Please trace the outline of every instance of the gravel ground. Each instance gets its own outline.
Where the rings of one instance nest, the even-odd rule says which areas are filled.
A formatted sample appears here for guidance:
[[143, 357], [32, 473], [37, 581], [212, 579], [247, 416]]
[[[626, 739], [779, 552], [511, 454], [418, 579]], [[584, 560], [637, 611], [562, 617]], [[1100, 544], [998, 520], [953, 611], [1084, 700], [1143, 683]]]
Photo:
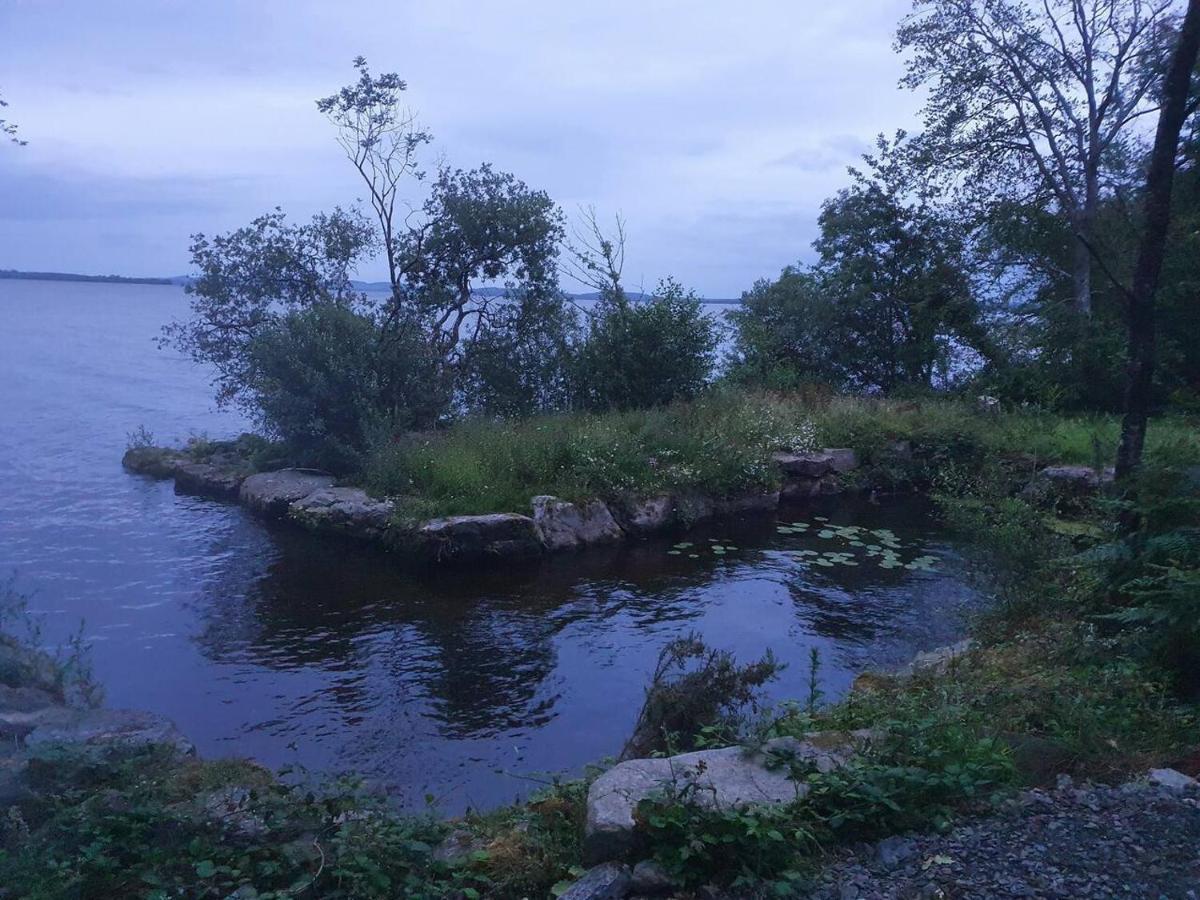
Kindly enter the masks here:
[[813, 896], [822, 900], [920, 900], [982, 898], [1200, 898], [1200, 793], [1193, 787], [1183, 790], [1136, 782], [1118, 787], [1076, 786], [1063, 777], [1055, 790], [1025, 792], [996, 815], [966, 823], [946, 835], [894, 838], [852, 853], [827, 867]]

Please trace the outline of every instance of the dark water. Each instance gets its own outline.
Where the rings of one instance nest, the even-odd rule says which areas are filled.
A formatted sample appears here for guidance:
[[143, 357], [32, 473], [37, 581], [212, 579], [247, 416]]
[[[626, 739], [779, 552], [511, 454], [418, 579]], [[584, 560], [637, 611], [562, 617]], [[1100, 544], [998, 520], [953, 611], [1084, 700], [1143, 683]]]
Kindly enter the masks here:
[[[161, 441], [181, 440], [194, 431], [221, 438], [242, 429], [237, 416], [212, 410], [205, 372], [152, 343], [161, 323], [185, 312], [183, 293], [171, 287], [0, 281], [0, 571], [11, 570], [46, 620], [46, 640], [54, 644], [82, 621], [110, 705], [153, 709], [174, 718], [205, 755], [246, 754], [272, 765], [298, 763], [317, 771], [355, 769], [370, 774], [415, 806], [429, 793], [447, 810], [493, 805], [527, 792], [538, 772], [572, 770], [619, 749], [636, 713], [647, 674], [662, 643], [692, 629], [749, 660], [770, 647], [790, 666], [773, 690], [777, 698], [804, 695], [810, 648], [820, 649], [822, 688], [833, 697], [865, 666], [903, 662], [914, 652], [953, 640], [978, 597], [961, 582], [954, 552], [915, 504], [788, 510], [779, 520], [813, 522], [807, 534], [780, 534], [772, 517], [723, 524], [685, 537], [696, 545], [671, 556], [671, 540], [587, 553], [517, 570], [414, 576], [394, 569], [383, 556], [265, 526], [233, 506], [174, 495], [170, 485], [124, 474], [118, 462], [129, 432], [144, 424]], [[846, 535], [820, 536], [818, 516], [893, 532], [902, 562], [927, 553], [938, 560], [932, 572], [882, 566]], [[857, 567], [804, 565], [792, 553], [802, 549], [853, 552]], [[710, 538], [737, 549], [715, 554]], [[860, 544], [893, 540], [862, 533]]]

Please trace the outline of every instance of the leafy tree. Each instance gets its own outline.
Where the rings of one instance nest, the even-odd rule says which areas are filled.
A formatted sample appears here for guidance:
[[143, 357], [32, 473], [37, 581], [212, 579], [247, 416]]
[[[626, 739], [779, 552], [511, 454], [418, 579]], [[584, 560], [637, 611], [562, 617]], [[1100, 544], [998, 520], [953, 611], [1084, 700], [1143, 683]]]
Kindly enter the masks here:
[[584, 408], [601, 410], [651, 407], [697, 396], [709, 382], [719, 341], [719, 325], [704, 313], [699, 298], [669, 277], [660, 283], [651, 297], [633, 302], [624, 293], [603, 295], [590, 315], [583, 340], [577, 348], [573, 368], [573, 392], [577, 403]]
[[1070, 268], [1074, 306], [1080, 314], [1091, 314], [1093, 258], [1103, 261], [1096, 244], [1095, 221], [1105, 187], [1128, 177], [1127, 161], [1137, 154], [1131, 123], [1155, 109], [1153, 90], [1158, 74], [1148, 61], [1159, 55], [1169, 32], [1174, 0], [914, 0], [914, 10], [898, 30], [897, 48], [908, 53], [905, 86], [926, 90], [924, 142], [937, 170], [960, 184], [965, 194], [984, 206], [998, 199], [1051, 204], [1069, 225], [1072, 235]]

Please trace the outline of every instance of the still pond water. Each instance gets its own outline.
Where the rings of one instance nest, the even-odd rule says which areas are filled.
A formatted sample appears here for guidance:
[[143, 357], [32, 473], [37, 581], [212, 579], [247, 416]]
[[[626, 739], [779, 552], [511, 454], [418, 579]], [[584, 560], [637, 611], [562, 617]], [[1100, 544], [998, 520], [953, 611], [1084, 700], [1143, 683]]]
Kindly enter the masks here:
[[820, 649], [822, 689], [837, 697], [862, 667], [902, 663], [916, 651], [952, 641], [981, 598], [966, 585], [953, 547], [914, 503], [796, 508], [666, 540], [558, 558], [531, 568], [416, 576], [396, 570], [385, 557], [263, 524], [232, 505], [175, 495], [170, 484], [127, 475], [119, 464], [128, 433], [143, 425], [161, 442], [181, 441], [193, 433], [231, 437], [246, 426], [235, 414], [213, 409], [207, 373], [153, 342], [163, 323], [186, 312], [185, 296], [176, 287], [0, 281], [0, 573], [12, 572], [38, 612], [51, 645], [83, 626], [109, 705], [149, 709], [172, 717], [205, 756], [250, 755], [271, 766], [298, 764], [319, 773], [356, 769], [387, 787], [403, 803], [419, 807], [430, 794], [447, 811], [493, 806], [527, 793], [539, 773], [571, 770], [618, 751], [636, 714], [648, 672], [662, 644], [691, 630], [748, 660], [770, 648], [789, 666], [771, 692], [779, 699], [804, 695], [811, 647]]

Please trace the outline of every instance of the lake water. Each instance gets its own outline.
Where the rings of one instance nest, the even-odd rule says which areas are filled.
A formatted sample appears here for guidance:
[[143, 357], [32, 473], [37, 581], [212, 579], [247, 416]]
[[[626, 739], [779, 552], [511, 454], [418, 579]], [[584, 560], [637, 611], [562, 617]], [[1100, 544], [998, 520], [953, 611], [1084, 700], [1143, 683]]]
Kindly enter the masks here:
[[[153, 343], [163, 322], [186, 314], [186, 297], [175, 287], [0, 280], [0, 574], [11, 572], [45, 622], [45, 640], [52, 645], [82, 627], [110, 705], [149, 709], [172, 717], [205, 756], [250, 755], [271, 766], [298, 764], [320, 773], [357, 769], [415, 807], [429, 794], [447, 811], [493, 806], [527, 793], [541, 773], [573, 770], [619, 750], [637, 712], [648, 671], [664, 642], [692, 630], [749, 661], [769, 647], [790, 666], [772, 690], [776, 698], [804, 695], [811, 647], [820, 649], [822, 688], [836, 697], [865, 666], [902, 663], [916, 651], [952, 641], [980, 598], [964, 584], [954, 551], [913, 502], [879, 506], [863, 503], [795, 509], [715, 526], [684, 538], [696, 545], [671, 554], [672, 538], [489, 572], [407, 574], [383, 556], [263, 524], [233, 505], [174, 495], [171, 484], [126, 474], [119, 463], [129, 433], [144, 425], [161, 442], [181, 441], [193, 433], [230, 437], [246, 427], [236, 414], [214, 410], [206, 371]], [[859, 542], [896, 542], [902, 562], [925, 554], [937, 559], [933, 572], [884, 565], [845, 533], [819, 537], [820, 529], [854, 523], [882, 531]], [[814, 566], [802, 552], [851, 552], [858, 566]], [[777, 521], [811, 523], [807, 533], [779, 533]], [[713, 553], [713, 541], [737, 549]]]

